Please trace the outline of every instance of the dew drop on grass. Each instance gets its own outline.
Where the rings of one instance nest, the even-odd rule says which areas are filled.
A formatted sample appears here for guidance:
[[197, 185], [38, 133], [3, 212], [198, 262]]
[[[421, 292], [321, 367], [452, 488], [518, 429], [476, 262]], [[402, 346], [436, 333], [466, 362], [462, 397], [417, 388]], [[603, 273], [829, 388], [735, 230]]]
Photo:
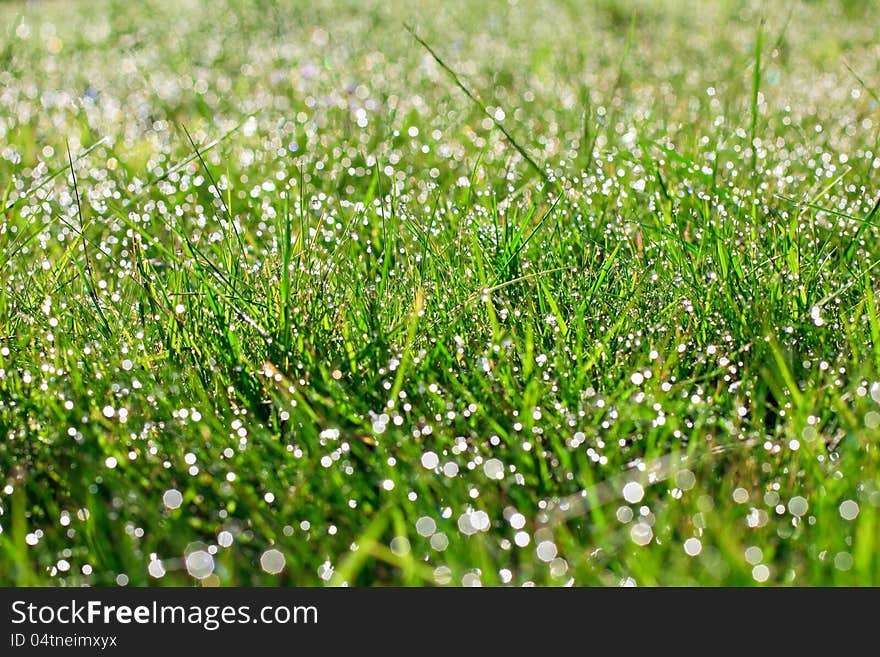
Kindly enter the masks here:
[[696, 480], [694, 473], [686, 469], [684, 469], [677, 472], [675, 476], [675, 481], [676, 487], [684, 491], [690, 490], [694, 487]]
[[321, 580], [325, 581], [329, 581], [332, 577], [334, 572], [334, 568], [328, 560], [321, 564], [318, 569], [317, 572]]
[[421, 464], [424, 468], [432, 470], [438, 466], [439, 462], [439, 458], [436, 453], [430, 451], [424, 453], [421, 458]]
[[645, 546], [649, 544], [653, 537], [653, 531], [651, 526], [644, 522], [639, 522], [631, 527], [630, 534], [632, 540], [636, 545]]
[[556, 578], [560, 578], [564, 576], [568, 570], [568, 563], [564, 558], [556, 557], [550, 563], [549, 569], [552, 577]]
[[489, 479], [500, 480], [504, 479], [504, 465], [499, 459], [491, 458], [486, 461], [483, 467], [484, 473]]
[[835, 555], [834, 561], [834, 565], [837, 570], [843, 571], [847, 571], [851, 569], [854, 561], [852, 555], [847, 552], [840, 552]]
[[732, 496], [735, 503], [741, 504], [745, 504], [749, 499], [749, 493], [745, 488], [739, 487], [734, 490]]
[[422, 516], [415, 522], [416, 530], [418, 534], [424, 537], [431, 537], [436, 532], [437, 526], [435, 520], [428, 516]]
[[624, 498], [628, 503], [633, 504], [640, 502], [644, 496], [644, 489], [640, 483], [636, 482], [629, 482], [624, 485], [622, 493]]
[[452, 580], [452, 572], [450, 568], [446, 566], [438, 566], [434, 571], [434, 581], [439, 585], [444, 585], [449, 584]]
[[697, 538], [692, 537], [685, 540], [683, 545], [685, 553], [689, 556], [694, 557], [700, 554], [702, 550], [702, 546], [701, 541]]
[[214, 569], [214, 560], [211, 554], [204, 550], [199, 549], [192, 552], [187, 555], [185, 561], [186, 570], [191, 576], [197, 579], [202, 579], [206, 578], [212, 574]]
[[183, 497], [180, 491], [174, 489], [170, 489], [163, 494], [163, 503], [165, 507], [171, 510], [177, 509], [182, 505]]
[[442, 552], [447, 548], [449, 544], [449, 540], [445, 533], [439, 532], [431, 536], [430, 543], [432, 548], [437, 551]]
[[398, 536], [391, 539], [390, 548], [393, 554], [399, 557], [402, 557], [408, 555], [410, 551], [410, 542], [406, 537]]
[[544, 562], [550, 562], [556, 557], [558, 552], [556, 544], [551, 541], [546, 540], [539, 543], [536, 548], [536, 552], [539, 559]]
[[484, 532], [489, 530], [491, 525], [490, 519], [487, 513], [481, 509], [471, 514], [471, 522], [474, 528], [478, 531]]
[[808, 502], [803, 496], [795, 496], [790, 499], [788, 503], [788, 509], [791, 514], [799, 518], [805, 515], [809, 507]]
[[762, 564], [758, 564], [753, 567], [752, 572], [752, 576], [755, 581], [761, 583], [765, 582], [769, 579], [770, 575], [770, 570], [766, 565]]
[[466, 536], [470, 536], [476, 533], [477, 529], [473, 525], [471, 521], [471, 513], [465, 513], [459, 517], [457, 524], [459, 531]]
[[744, 556], [745, 560], [751, 565], [755, 565], [759, 563], [763, 560], [763, 552], [760, 547], [755, 546], [751, 546], [745, 549]]
[[851, 521], [855, 520], [859, 514], [860, 510], [858, 503], [852, 500], [846, 500], [839, 505], [839, 514], [844, 520]]
[[154, 559], [149, 562], [148, 568], [148, 572], [150, 576], [157, 579], [162, 577], [166, 574], [166, 570], [161, 560]]
[[233, 544], [234, 538], [233, 534], [230, 532], [225, 530], [218, 533], [217, 541], [220, 546], [225, 548], [229, 547]]
[[761, 509], [752, 508], [746, 518], [747, 525], [751, 528], [756, 528], [765, 526], [769, 519], [767, 512]]
[[269, 574], [278, 574], [282, 572], [286, 564], [286, 559], [284, 555], [280, 550], [273, 548], [264, 552], [260, 558], [260, 563], [262, 570]]

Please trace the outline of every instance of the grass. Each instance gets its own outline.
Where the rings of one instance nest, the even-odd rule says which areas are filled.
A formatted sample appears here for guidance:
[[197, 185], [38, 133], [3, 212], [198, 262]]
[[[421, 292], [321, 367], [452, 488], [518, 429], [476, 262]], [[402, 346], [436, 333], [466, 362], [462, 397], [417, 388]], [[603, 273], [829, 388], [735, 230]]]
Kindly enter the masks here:
[[0, 583], [7, 585], [757, 585], [880, 585], [880, 274], [877, 6], [869, 2], [716, 3], [697, 9], [679, 0], [530, 3], [178, 2], [0, 4], [0, 281]]

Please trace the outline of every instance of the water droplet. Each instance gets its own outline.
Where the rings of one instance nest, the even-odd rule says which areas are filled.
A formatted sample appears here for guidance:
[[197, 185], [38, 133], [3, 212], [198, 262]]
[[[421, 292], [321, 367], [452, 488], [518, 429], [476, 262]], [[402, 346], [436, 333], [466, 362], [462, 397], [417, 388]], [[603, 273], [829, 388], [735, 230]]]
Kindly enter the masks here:
[[675, 481], [676, 487], [684, 491], [690, 490], [694, 487], [696, 480], [694, 473], [686, 469], [684, 469], [677, 472], [675, 476]]
[[177, 509], [181, 506], [183, 499], [181, 492], [175, 489], [170, 489], [163, 494], [163, 503], [165, 507], [171, 510]]
[[834, 562], [835, 568], [842, 571], [847, 571], [852, 568], [854, 561], [852, 555], [847, 552], [840, 552], [835, 555]]
[[390, 544], [390, 548], [393, 554], [400, 557], [407, 555], [410, 551], [410, 542], [406, 537], [398, 536], [393, 538]]
[[766, 582], [770, 576], [770, 570], [765, 564], [759, 564], [754, 566], [752, 570], [752, 576], [754, 580], [760, 583]]
[[490, 479], [501, 480], [504, 478], [504, 465], [499, 459], [491, 458], [486, 461], [483, 467], [485, 475]]
[[430, 537], [436, 532], [437, 526], [435, 520], [428, 516], [421, 516], [416, 522], [416, 530], [418, 534], [424, 537]]
[[624, 498], [628, 503], [633, 504], [637, 503], [643, 499], [644, 495], [644, 489], [640, 483], [632, 481], [624, 485], [622, 493]]
[[644, 522], [639, 522], [632, 526], [630, 532], [630, 536], [634, 543], [640, 546], [645, 546], [649, 544], [653, 537], [653, 531], [650, 525]]
[[744, 556], [745, 560], [751, 565], [755, 565], [761, 562], [763, 558], [763, 552], [760, 547], [755, 546], [751, 546], [745, 549]]
[[855, 520], [859, 514], [860, 510], [858, 503], [852, 500], [846, 500], [839, 505], [839, 513], [842, 518], [848, 521]]
[[536, 548], [536, 552], [538, 557], [541, 561], [548, 562], [552, 561], [557, 555], [557, 547], [554, 542], [545, 540], [539, 543]]
[[449, 540], [447, 536], [443, 532], [438, 532], [431, 537], [430, 542], [432, 548], [437, 551], [443, 551], [447, 548], [449, 544]]
[[790, 499], [788, 503], [788, 509], [791, 514], [797, 517], [801, 517], [805, 515], [809, 507], [808, 502], [803, 496], [795, 496]]
[[148, 571], [149, 575], [157, 579], [163, 577], [167, 572], [161, 560], [155, 559], [151, 560], [148, 566]]
[[203, 579], [211, 575], [214, 569], [214, 559], [206, 550], [195, 550], [186, 556], [185, 564], [187, 572], [193, 577], [197, 579]]
[[424, 453], [421, 458], [421, 463], [424, 468], [432, 470], [438, 466], [439, 462], [439, 458], [436, 453], [430, 451]]
[[260, 564], [262, 569], [269, 574], [278, 574], [282, 572], [286, 564], [286, 559], [284, 555], [280, 550], [272, 548], [264, 552], [260, 558]]

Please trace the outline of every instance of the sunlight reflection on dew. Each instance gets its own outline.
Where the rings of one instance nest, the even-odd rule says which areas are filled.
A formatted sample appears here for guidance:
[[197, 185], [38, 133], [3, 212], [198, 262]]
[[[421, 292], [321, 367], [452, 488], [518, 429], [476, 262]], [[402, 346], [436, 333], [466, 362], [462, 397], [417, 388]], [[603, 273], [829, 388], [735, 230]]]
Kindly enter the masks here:
[[686, 539], [683, 545], [685, 553], [689, 556], [694, 557], [700, 554], [702, 550], [702, 545], [700, 540], [696, 538], [693, 537]]
[[624, 498], [628, 503], [633, 504], [638, 503], [644, 496], [644, 489], [640, 483], [636, 482], [629, 482], [624, 485], [622, 493]]
[[839, 513], [842, 518], [848, 521], [855, 520], [859, 514], [860, 510], [858, 503], [852, 500], [846, 500], [839, 505]]
[[759, 564], [754, 566], [752, 570], [752, 576], [754, 580], [760, 583], [766, 582], [770, 576], [770, 570], [765, 564]]
[[504, 478], [504, 467], [502, 462], [498, 459], [491, 458], [486, 461], [483, 467], [485, 475], [490, 479], [500, 480]]
[[260, 564], [262, 569], [269, 574], [278, 574], [282, 572], [286, 563], [286, 559], [283, 553], [277, 549], [273, 548], [265, 551], [260, 558]]
[[745, 488], [739, 487], [733, 491], [732, 497], [734, 501], [739, 504], [745, 504], [749, 499], [749, 492]]
[[629, 523], [633, 519], [634, 515], [633, 511], [630, 507], [626, 506], [620, 506], [616, 511], [616, 517], [618, 521], [624, 524]]
[[677, 472], [675, 476], [675, 481], [676, 487], [684, 491], [690, 490], [694, 487], [696, 480], [694, 473], [686, 469], [684, 469]]
[[439, 458], [436, 453], [432, 452], [425, 452], [421, 458], [421, 463], [423, 467], [427, 469], [432, 470], [438, 466], [439, 462]]
[[422, 516], [417, 520], [415, 525], [418, 534], [424, 537], [430, 537], [436, 532], [437, 526], [435, 520], [428, 516]]
[[148, 565], [148, 571], [150, 576], [157, 579], [162, 577], [166, 574], [166, 570], [161, 560], [155, 559], [150, 561]]
[[751, 565], [755, 565], [761, 562], [763, 558], [763, 552], [760, 547], [755, 546], [751, 546], [745, 549], [744, 556], [745, 560]]
[[452, 572], [450, 568], [446, 566], [439, 566], [434, 569], [434, 581], [439, 585], [444, 585], [449, 584], [452, 580]]
[[431, 536], [430, 543], [432, 548], [437, 551], [441, 552], [446, 550], [449, 544], [449, 540], [445, 533], [439, 532]]
[[174, 489], [170, 489], [163, 494], [163, 503], [165, 507], [171, 510], [177, 509], [182, 505], [183, 497], [179, 490]]
[[518, 512], [511, 515], [509, 519], [509, 523], [513, 529], [522, 529], [526, 523], [526, 519], [524, 515]]
[[788, 505], [788, 509], [791, 514], [797, 517], [802, 517], [807, 513], [809, 506], [807, 500], [801, 496], [795, 496], [790, 499]]
[[186, 556], [185, 563], [187, 572], [193, 577], [197, 579], [204, 579], [213, 573], [214, 567], [214, 559], [207, 551], [199, 549], [192, 552]]
[[392, 538], [390, 545], [391, 552], [396, 556], [400, 557], [408, 555], [410, 551], [410, 542], [406, 537], [400, 536]]
[[542, 541], [537, 545], [536, 550], [537, 555], [540, 560], [546, 562], [552, 561], [557, 556], [557, 547], [555, 543], [551, 541]]
[[636, 545], [645, 546], [649, 544], [653, 537], [653, 530], [651, 526], [643, 522], [639, 522], [631, 527], [630, 534], [632, 540]]
[[838, 552], [834, 558], [834, 565], [837, 570], [843, 571], [847, 571], [852, 568], [854, 561], [852, 555], [848, 552]]

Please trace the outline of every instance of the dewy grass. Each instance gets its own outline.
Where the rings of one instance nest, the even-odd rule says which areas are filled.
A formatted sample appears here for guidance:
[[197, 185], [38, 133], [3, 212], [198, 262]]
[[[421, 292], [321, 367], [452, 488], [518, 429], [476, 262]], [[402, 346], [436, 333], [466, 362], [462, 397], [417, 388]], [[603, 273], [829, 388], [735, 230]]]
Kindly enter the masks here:
[[100, 0], [88, 3], [1, 4], [0, 82], [0, 583], [89, 585], [637, 585], [880, 584], [880, 366], [878, 180], [880, 157], [875, 3], [835, 1], [789, 5], [732, 2], [540, 3], [380, 3], [128, 2]]

